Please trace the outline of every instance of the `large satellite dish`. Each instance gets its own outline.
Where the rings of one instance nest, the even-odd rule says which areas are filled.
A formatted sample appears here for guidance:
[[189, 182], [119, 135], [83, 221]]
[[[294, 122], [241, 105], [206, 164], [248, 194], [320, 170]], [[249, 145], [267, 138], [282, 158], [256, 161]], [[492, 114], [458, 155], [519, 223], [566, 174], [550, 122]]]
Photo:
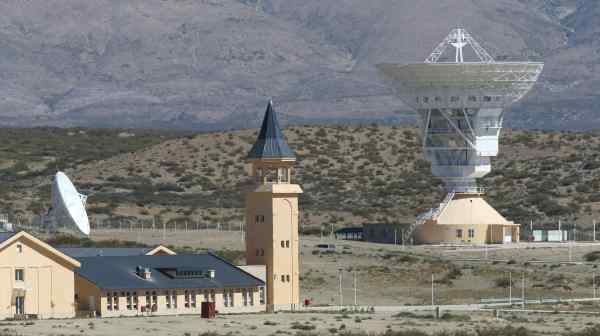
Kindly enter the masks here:
[[51, 196], [52, 206], [50, 213], [53, 223], [58, 230], [61, 227], [75, 231], [86, 236], [90, 235], [90, 226], [89, 221], [85, 207], [87, 196], [80, 194], [65, 173], [61, 172], [57, 172], [52, 187], [52, 192]]

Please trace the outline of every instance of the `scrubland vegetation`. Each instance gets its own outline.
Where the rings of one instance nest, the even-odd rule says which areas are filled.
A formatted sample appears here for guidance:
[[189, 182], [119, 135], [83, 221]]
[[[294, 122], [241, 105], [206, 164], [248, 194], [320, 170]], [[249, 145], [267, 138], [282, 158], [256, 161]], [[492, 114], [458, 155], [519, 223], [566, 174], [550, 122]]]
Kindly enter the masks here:
[[[51, 175], [58, 169], [66, 170], [82, 190], [90, 194], [88, 209], [92, 217], [155, 219], [155, 225], [182, 226], [187, 222], [216, 226], [218, 222], [225, 227], [234, 227], [243, 220], [244, 195], [253, 185], [245, 167], [245, 156], [256, 136], [256, 130], [246, 130], [188, 135], [137, 131], [77, 129], [68, 130], [46, 129], [8, 129], [0, 135], [0, 178], [3, 182], [0, 198], [0, 207], [17, 215], [28, 217], [48, 206]], [[301, 197], [302, 223], [307, 232], [318, 232], [320, 224], [327, 228], [370, 222], [412, 222], [418, 213], [433, 206], [443, 198], [444, 192], [440, 181], [431, 175], [428, 162], [423, 159], [418, 131], [412, 127], [366, 125], [362, 126], [292, 126], [284, 130], [290, 146], [296, 150], [299, 158], [294, 180], [301, 184], [305, 192]], [[516, 222], [554, 225], [560, 217], [567, 229], [572, 222], [589, 223], [600, 206], [600, 136], [596, 134], [541, 131], [506, 131], [503, 137], [499, 157], [493, 160], [493, 172], [481, 181], [481, 185], [487, 187], [489, 201], [503, 214]]]

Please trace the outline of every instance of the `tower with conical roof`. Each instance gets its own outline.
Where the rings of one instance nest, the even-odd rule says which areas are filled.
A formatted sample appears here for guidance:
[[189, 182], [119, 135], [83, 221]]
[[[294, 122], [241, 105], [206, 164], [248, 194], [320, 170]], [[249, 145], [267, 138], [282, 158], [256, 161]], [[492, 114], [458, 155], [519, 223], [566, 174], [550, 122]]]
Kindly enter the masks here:
[[251, 173], [255, 180], [254, 190], [248, 193], [246, 201], [246, 257], [248, 265], [266, 265], [266, 308], [271, 311], [294, 309], [299, 303], [299, 251], [298, 228], [298, 197], [302, 190], [299, 185], [292, 183], [292, 173], [296, 158], [294, 153], [287, 144], [279, 126], [271, 100], [267, 107], [262, 125], [256, 142], [248, 154], [248, 160], [251, 165]]

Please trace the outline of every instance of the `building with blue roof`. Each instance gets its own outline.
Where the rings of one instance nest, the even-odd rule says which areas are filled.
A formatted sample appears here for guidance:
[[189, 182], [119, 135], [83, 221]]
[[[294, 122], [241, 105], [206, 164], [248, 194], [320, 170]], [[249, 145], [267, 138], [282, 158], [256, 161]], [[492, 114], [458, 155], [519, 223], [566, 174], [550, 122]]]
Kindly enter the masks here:
[[217, 311], [221, 313], [250, 313], [266, 311], [265, 281], [211, 253], [184, 255], [142, 255], [81, 257], [76, 259], [81, 263], [81, 267], [75, 270], [75, 289], [77, 310], [81, 313], [106, 317], [152, 315], [200, 314], [201, 302], [213, 302]]

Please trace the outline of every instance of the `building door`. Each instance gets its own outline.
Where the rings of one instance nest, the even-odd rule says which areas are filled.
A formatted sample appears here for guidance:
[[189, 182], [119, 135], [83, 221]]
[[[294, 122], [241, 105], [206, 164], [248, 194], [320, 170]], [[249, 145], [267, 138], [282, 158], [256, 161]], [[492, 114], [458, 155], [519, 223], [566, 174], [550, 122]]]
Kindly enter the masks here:
[[93, 296], [89, 296], [89, 305], [88, 310], [91, 311], [95, 311], [96, 309], [95, 296], [91, 295]]
[[15, 314], [18, 316], [24, 315], [25, 313], [25, 297], [23, 296], [17, 296], [15, 301], [15, 305], [16, 309]]
[[504, 233], [504, 243], [511, 243], [512, 241], [512, 229], [510, 228], [505, 228], [503, 229]]

